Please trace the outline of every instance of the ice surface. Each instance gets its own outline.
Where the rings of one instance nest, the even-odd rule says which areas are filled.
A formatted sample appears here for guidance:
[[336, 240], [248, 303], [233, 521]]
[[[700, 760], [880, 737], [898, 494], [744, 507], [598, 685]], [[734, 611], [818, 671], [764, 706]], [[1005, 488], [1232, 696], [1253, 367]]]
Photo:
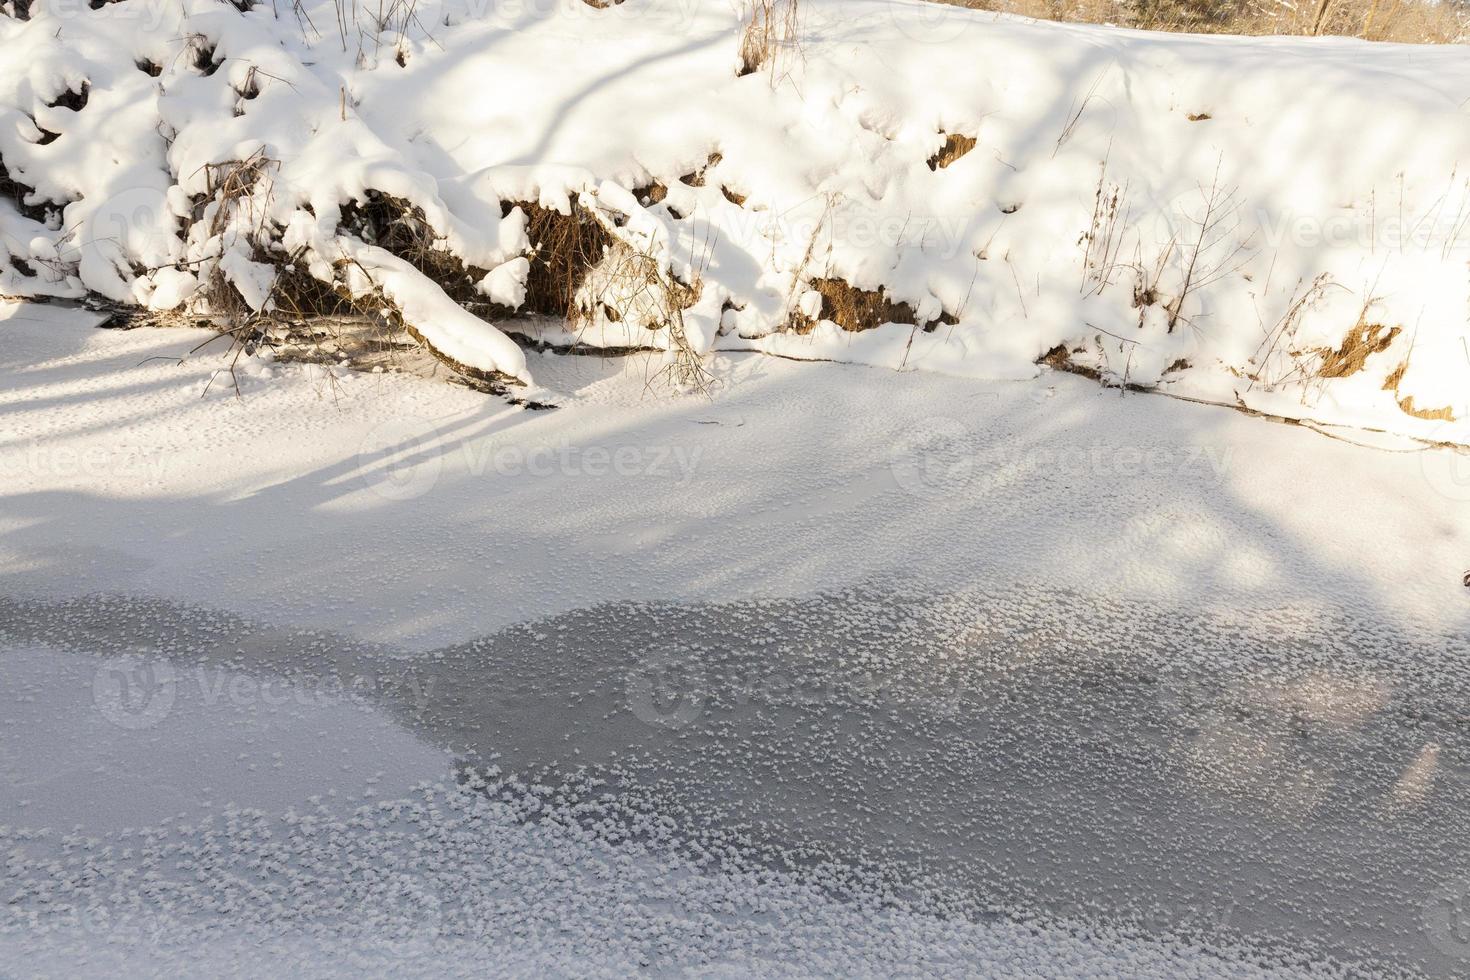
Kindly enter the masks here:
[[734, 380], [705, 399], [657, 397], [645, 387], [658, 355], [603, 360], [532, 353], [533, 370], [564, 407], [535, 413], [428, 379], [300, 365], [252, 365], [235, 388], [215, 376], [228, 362], [200, 331], [100, 331], [74, 310], [11, 305], [0, 320], [0, 699], [0, 823], [7, 833], [2, 960], [27, 972], [208, 971], [629, 972], [1178, 976], [1253, 975], [1264, 965], [1315, 973], [1463, 975], [1465, 840], [1466, 472], [1459, 454], [1366, 447], [1219, 409], [1102, 390], [1080, 378], [1001, 383], [729, 355], [720, 366]]

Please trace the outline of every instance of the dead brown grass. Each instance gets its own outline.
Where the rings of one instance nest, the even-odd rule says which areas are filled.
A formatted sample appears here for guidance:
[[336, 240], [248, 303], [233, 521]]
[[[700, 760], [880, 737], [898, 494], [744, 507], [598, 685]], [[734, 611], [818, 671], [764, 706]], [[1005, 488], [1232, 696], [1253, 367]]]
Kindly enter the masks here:
[[611, 244], [610, 236], [593, 215], [576, 204], [568, 215], [535, 203], [518, 203], [528, 216], [527, 232], [533, 249], [525, 303], [522, 310], [577, 319], [577, 293], [588, 272], [602, 260]]
[[[688, 283], [674, 275], [652, 251], [637, 248], [617, 240], [607, 248], [602, 262], [589, 272], [592, 276], [583, 292], [585, 305], [616, 322], [625, 320], [642, 324], [645, 328], [666, 331], [668, 360], [657, 376], [675, 389], [707, 393], [715, 381], [706, 366], [704, 356], [689, 343], [684, 314], [697, 302], [703, 290], [703, 270], [709, 256], [708, 250], [702, 257], [691, 256]], [[582, 319], [587, 313], [578, 311], [568, 319]]]
[[740, 76], [752, 74], [768, 67], [774, 75], [778, 68], [782, 56], [795, 53], [799, 28], [799, 0], [748, 0], [747, 6], [748, 12], [740, 49], [741, 63]]
[[1362, 370], [1368, 358], [1387, 349], [1401, 332], [1401, 327], [1388, 328], [1381, 324], [1364, 323], [1360, 320], [1346, 335], [1337, 349], [1321, 348], [1316, 351], [1323, 359], [1315, 375], [1320, 378], [1331, 379], [1348, 377]]
[[1423, 409], [1416, 407], [1412, 396], [1406, 396], [1398, 399], [1398, 404], [1401, 410], [1407, 414], [1424, 420], [1454, 421], [1453, 410], [1449, 406], [1433, 409]]
[[1470, 16], [1458, 3], [1423, 0], [1318, 0], [1293, 6], [1276, 0], [932, 0], [937, 2], [1063, 22], [1109, 24], [1154, 31], [1256, 35], [1326, 35], [1356, 37], [1369, 40], [1414, 43], [1455, 43], [1470, 37]]
[[[892, 301], [880, 291], [860, 289], [839, 278], [824, 277], [811, 279], [809, 286], [822, 295], [822, 308], [816, 321], [797, 313], [793, 316], [791, 326], [795, 332], [805, 334], [814, 329], [818, 320], [833, 320], [845, 331], [856, 332], [874, 329], [888, 323], [919, 325], [914, 308], [909, 303]], [[940, 323], [951, 324], [959, 322], [947, 312], [937, 321], [924, 325], [927, 330]]]
[[1453, 409], [1447, 406], [1433, 409], [1418, 408], [1412, 396], [1400, 396], [1398, 390], [1400, 384], [1408, 368], [1407, 360], [1397, 367], [1384, 381], [1383, 390], [1392, 392], [1400, 409], [1407, 414], [1422, 419], [1444, 421], [1454, 421]]
[[[879, 291], [858, 289], [840, 278], [814, 278], [809, 286], [822, 295], [822, 307], [818, 319], [832, 320], [846, 331], [855, 332], [873, 329], [887, 322], [915, 324], [915, 312], [909, 304], [892, 302]], [[793, 325], [798, 333], [809, 333], [817, 322], [798, 315]]]
[[[233, 229], [244, 228], [248, 246], [257, 260], [273, 265], [279, 264], [265, 253], [260, 245], [265, 217], [264, 209], [254, 210], [254, 196], [258, 188], [264, 187], [267, 197], [278, 163], [260, 150], [243, 159], [208, 164], [203, 168], [206, 181], [205, 192], [194, 197], [188, 221], [189, 226], [203, 224], [207, 237], [221, 242], [221, 255], [226, 247], [225, 236]], [[209, 271], [194, 302], [204, 312], [233, 324], [232, 329], [245, 331], [252, 320], [250, 308], [216, 262]]]
[[645, 207], [655, 205], [665, 200], [668, 194], [668, 187], [657, 179], [650, 183], [633, 189], [632, 193]]
[[1047, 351], [1037, 359], [1036, 363], [1060, 372], [1075, 374], [1096, 381], [1102, 381], [1102, 374], [1094, 368], [1080, 364], [1073, 360], [1072, 353], [1082, 353], [1085, 349], [1080, 347], [1070, 351], [1065, 345], [1059, 344]]
[[946, 168], [954, 162], [969, 153], [977, 144], [977, 138], [957, 133], [946, 134], [944, 145], [927, 161], [930, 170], [935, 171]]
[[453, 299], [465, 306], [473, 306], [481, 300], [474, 286], [489, 271], [466, 265], [446, 247], [446, 241], [429, 223], [422, 209], [404, 200], [370, 189], [363, 200], [349, 202], [343, 208], [339, 229], [369, 244], [380, 247], [404, 260], [437, 284]]
[[712, 152], [708, 156], [705, 164], [697, 170], [680, 177], [680, 181], [689, 187], [705, 187], [707, 172], [723, 160], [723, 156], [718, 152]]

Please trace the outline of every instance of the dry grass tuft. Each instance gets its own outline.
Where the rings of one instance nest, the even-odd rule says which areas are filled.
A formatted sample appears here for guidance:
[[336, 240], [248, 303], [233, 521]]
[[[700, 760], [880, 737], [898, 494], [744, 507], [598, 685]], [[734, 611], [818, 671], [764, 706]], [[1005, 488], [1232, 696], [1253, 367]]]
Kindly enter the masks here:
[[1404, 360], [1385, 380], [1381, 389], [1392, 392], [1399, 407], [1404, 413], [1420, 419], [1442, 421], [1455, 421], [1452, 408], [1447, 406], [1439, 408], [1427, 409], [1417, 407], [1412, 396], [1400, 396], [1398, 390], [1400, 384], [1408, 368], [1408, 361]]
[[955, 133], [945, 134], [945, 141], [942, 147], [928, 159], [927, 163], [930, 170], [935, 171], [946, 168], [954, 162], [973, 150], [977, 144], [977, 139], [966, 135]]
[[531, 312], [562, 316], [575, 320], [587, 311], [579, 309], [578, 293], [589, 271], [601, 262], [613, 240], [594, 215], [575, 203], [570, 214], [563, 214], [535, 203], [518, 203], [528, 217], [527, 231], [532, 247], [526, 297], [522, 309]]
[[1368, 324], [1360, 320], [1346, 335], [1338, 348], [1320, 348], [1315, 351], [1323, 359], [1316, 373], [1319, 378], [1332, 379], [1348, 377], [1362, 370], [1368, 358], [1387, 349], [1401, 332], [1401, 327], [1388, 328], [1381, 324]]
[[[297, 360], [342, 360], [400, 350], [408, 337], [467, 382], [500, 393], [520, 383], [516, 379], [483, 372], [450, 359], [399, 314], [390, 300], [373, 284], [368, 290], [348, 288], [351, 277], [372, 284], [374, 278], [351, 258], [345, 257], [334, 263], [336, 274], [330, 283], [317, 279], [293, 256], [267, 246], [263, 215], [249, 211], [269, 196], [276, 162], [258, 153], [245, 160], [211, 165], [206, 169], [206, 192], [195, 199], [190, 221], [201, 225], [209, 238], [221, 238], [232, 232], [245, 236], [253, 260], [275, 270], [265, 307], [253, 311], [216, 265], [210, 271], [193, 305], [194, 315], [207, 316], [235, 348], [228, 372], [232, 377], [237, 360], [263, 346], [292, 350]], [[343, 209], [338, 232], [389, 251], [423, 273], [468, 307], [478, 273], [448, 252], [420, 209], [403, 200], [370, 189], [362, 200], [348, 202]]]
[[1075, 353], [1080, 353], [1085, 349], [1080, 347], [1072, 351], [1062, 344], [1058, 344], [1036, 359], [1036, 363], [1050, 368], [1056, 371], [1079, 375], [1099, 382], [1103, 380], [1101, 372], [1094, 368], [1075, 362], [1071, 356]]
[[437, 284], [452, 298], [467, 307], [476, 305], [480, 301], [475, 285], [489, 271], [467, 266], [448, 249], [446, 240], [435, 231], [420, 208], [404, 200], [369, 189], [364, 200], [350, 202], [343, 207], [339, 230], [355, 237], [368, 244], [380, 247], [404, 260]]
[[611, 243], [596, 266], [586, 270], [569, 321], [594, 322], [597, 318], [666, 333], [668, 361], [655, 377], [677, 390], [705, 393], [713, 386], [714, 378], [707, 369], [704, 356], [692, 346], [687, 335], [685, 314], [699, 299], [703, 290], [703, 272], [713, 248], [708, 242], [703, 255], [690, 254], [688, 282], [676, 277], [654, 252], [619, 240]]
[[1427, 420], [1448, 421], [1454, 421], [1455, 419], [1452, 408], [1448, 406], [1434, 409], [1423, 409], [1416, 407], [1412, 396], [1406, 396], [1398, 399], [1398, 405], [1403, 412], [1414, 417]]
[[[232, 225], [242, 209], [248, 209], [256, 188], [264, 182], [268, 184], [278, 166], [278, 162], [266, 156], [263, 149], [259, 149], [245, 159], [207, 164], [204, 168], [206, 183], [205, 192], [193, 200], [192, 221], [206, 221], [209, 238], [222, 234]], [[258, 227], [264, 216], [263, 212], [256, 220], [247, 223]]]
[[[860, 289], [839, 278], [823, 277], [811, 279], [810, 288], [822, 295], [822, 306], [817, 320], [833, 320], [845, 331], [856, 332], [875, 329], [889, 323], [918, 325], [917, 314], [909, 303], [891, 301], [881, 291]], [[795, 332], [805, 334], [814, 329], [817, 321], [795, 312], [790, 325]], [[937, 323], [958, 322], [951, 316], [945, 313]]]
[[[220, 242], [215, 258], [222, 256], [228, 247], [223, 237], [233, 229], [245, 227], [249, 238], [256, 242], [264, 238], [265, 210], [253, 211], [256, 191], [263, 188], [267, 198], [278, 162], [270, 158], [260, 149], [245, 159], [205, 165], [206, 191], [193, 199], [189, 220], [190, 226], [203, 224], [206, 238]], [[233, 325], [230, 330], [247, 331], [254, 320], [251, 309], [215, 261], [210, 269], [194, 301], [201, 310]], [[278, 266], [278, 258], [265, 255], [259, 245], [251, 245], [257, 260]]]
[[[1084, 232], [1080, 243], [1084, 247], [1081, 291], [1085, 295], [1100, 295], [1114, 280], [1115, 274], [1122, 268], [1119, 259], [1131, 211], [1128, 201], [1128, 184], [1107, 183], [1107, 160], [1101, 164], [1094, 197], [1094, 205], [1088, 230]], [[1135, 288], [1135, 306], [1142, 306], [1142, 300], [1149, 298]]]
[[1290, 4], [1275, 0], [932, 0], [943, 3], [1062, 22], [1108, 24], [1153, 31], [1255, 35], [1326, 35], [1356, 37], [1368, 40], [1414, 43], [1456, 43], [1470, 38], [1470, 12], [1460, 3], [1435, 0], [1316, 0], [1303, 4]]
[[707, 172], [721, 162], [724, 157], [718, 152], [711, 152], [708, 157], [705, 165], [698, 170], [680, 177], [680, 181], [689, 187], [705, 187]]
[[799, 30], [799, 0], [748, 0], [749, 14], [740, 45], [741, 66], [739, 76], [750, 75], [768, 66], [775, 75], [782, 52], [792, 52], [796, 49]]
[[658, 204], [667, 198], [668, 192], [668, 187], [657, 179], [648, 184], [632, 189], [632, 193], [637, 200], [646, 207]]

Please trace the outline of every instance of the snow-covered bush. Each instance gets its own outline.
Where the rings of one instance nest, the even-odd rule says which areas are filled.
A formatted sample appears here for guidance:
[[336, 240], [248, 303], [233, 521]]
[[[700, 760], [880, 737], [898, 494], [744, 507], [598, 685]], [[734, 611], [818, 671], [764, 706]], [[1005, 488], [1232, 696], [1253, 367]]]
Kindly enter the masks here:
[[718, 344], [988, 377], [1031, 377], [1040, 363], [1265, 411], [1463, 440], [1470, 411], [1470, 249], [1470, 68], [1460, 51], [1333, 40], [1206, 38], [1034, 23], [915, 0], [814, 0], [766, 5], [778, 53], [752, 72], [742, 53], [752, 8], [723, 0], [635, 0], [595, 7], [578, 0], [425, 0], [374, 16], [325, 0], [275, 6], [214, 0], [35, 0], [27, 18], [0, 16], [0, 294], [93, 297], [158, 309], [232, 308], [243, 318], [333, 303], [387, 313], [464, 371], [525, 379], [522, 349], [494, 324], [528, 308], [569, 315], [581, 343], [662, 348], [687, 368]]

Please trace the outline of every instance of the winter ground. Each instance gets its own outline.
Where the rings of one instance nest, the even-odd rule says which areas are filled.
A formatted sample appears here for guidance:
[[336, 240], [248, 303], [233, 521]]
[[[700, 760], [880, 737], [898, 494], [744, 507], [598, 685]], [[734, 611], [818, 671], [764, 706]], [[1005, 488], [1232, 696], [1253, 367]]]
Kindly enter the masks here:
[[649, 360], [528, 355], [536, 378], [563, 406], [537, 413], [438, 380], [249, 361], [236, 394], [203, 332], [93, 330], [86, 315], [51, 307], [0, 307], [0, 699], [0, 832], [6, 836], [0, 971], [30, 973], [490, 972], [931, 973], [1035, 976], [1464, 975], [1470, 863], [1466, 649], [1469, 473], [1461, 456], [1343, 430], [1321, 432], [1058, 375], [1004, 384], [729, 353], [717, 356], [724, 384], [707, 399], [648, 391]]
[[1457, 46], [1371, 45], [1334, 38], [1195, 37], [1033, 22], [917, 0], [811, 0], [767, 4], [782, 22], [758, 67], [743, 51], [750, 14], [743, 3], [708, 0], [393, 1], [386, 12], [314, 0], [295, 3], [25, 0], [0, 22], [0, 295], [99, 298], [160, 312], [267, 314], [280, 310], [392, 312], [440, 354], [469, 369], [545, 384], [504, 330], [507, 311], [572, 314], [584, 344], [659, 347], [680, 370], [733, 341], [789, 356], [822, 357], [985, 379], [1036, 378], [1043, 358], [1119, 381], [1286, 416], [1470, 444], [1470, 350], [1465, 337], [1470, 245], [1470, 68]]

